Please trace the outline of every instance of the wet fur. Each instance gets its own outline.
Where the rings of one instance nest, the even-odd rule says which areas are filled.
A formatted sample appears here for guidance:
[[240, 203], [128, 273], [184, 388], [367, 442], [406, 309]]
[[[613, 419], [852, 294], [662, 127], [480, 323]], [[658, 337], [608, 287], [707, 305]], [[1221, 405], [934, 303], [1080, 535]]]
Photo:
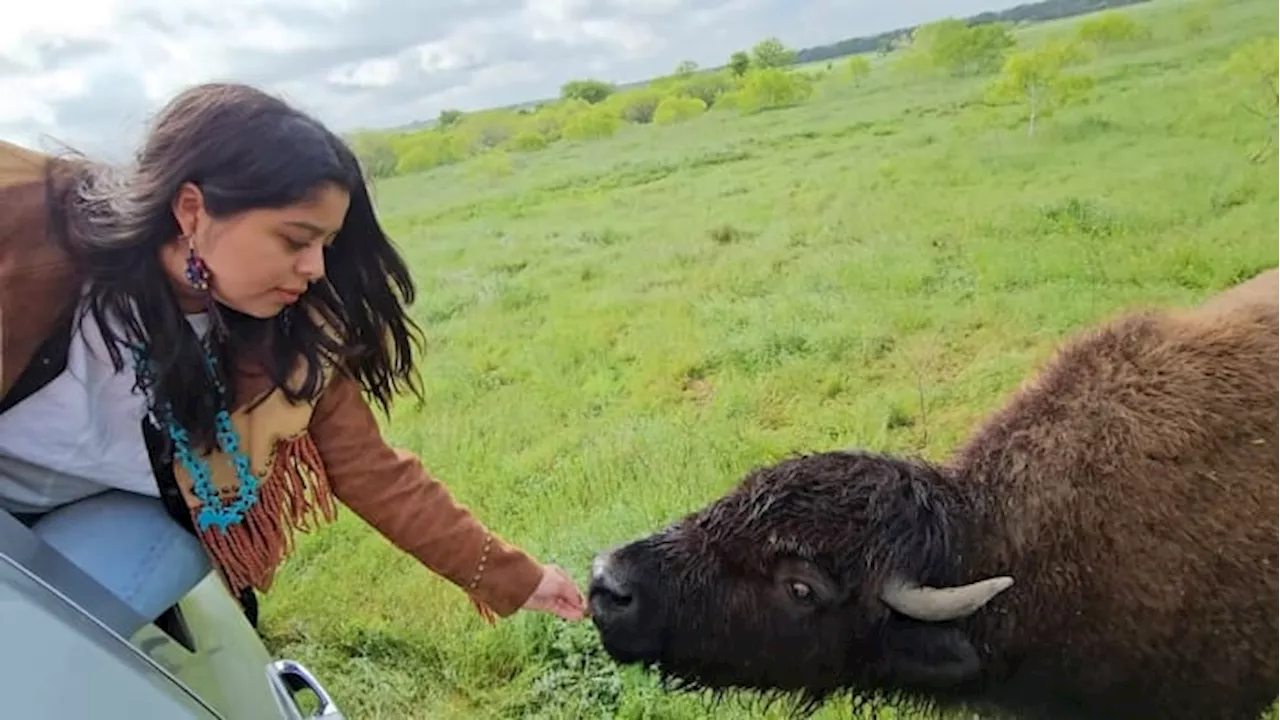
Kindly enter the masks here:
[[[1134, 313], [1077, 336], [941, 465], [856, 451], [793, 457], [750, 473], [733, 492], [670, 528], [619, 550], [618, 557], [653, 607], [644, 626], [630, 629], [663, 645], [655, 660], [662, 673], [693, 689], [753, 688], [772, 698], [792, 697], [803, 712], [840, 693], [937, 709], [961, 707], [994, 717], [1255, 719], [1277, 695], [1277, 391], [1278, 359], [1277, 274], [1273, 271], [1208, 300], [1198, 310]], [[999, 574], [1013, 575], [1017, 583], [967, 620], [932, 625], [892, 614], [875, 595], [893, 569], [934, 585], [968, 582]], [[785, 558], [805, 558], [835, 583], [827, 607], [798, 611], [778, 590], [776, 567]], [[628, 638], [608, 630], [601, 634], [611, 653]]]

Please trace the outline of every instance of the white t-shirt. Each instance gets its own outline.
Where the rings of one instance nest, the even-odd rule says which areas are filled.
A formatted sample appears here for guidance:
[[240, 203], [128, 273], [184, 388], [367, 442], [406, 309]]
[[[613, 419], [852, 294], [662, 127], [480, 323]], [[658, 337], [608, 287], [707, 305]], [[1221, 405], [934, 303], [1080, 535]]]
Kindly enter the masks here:
[[[134, 390], [135, 378], [129, 353], [125, 351], [125, 368], [117, 375], [92, 314], [85, 314], [72, 336], [65, 369], [57, 378], [0, 415], [0, 507], [13, 512], [40, 512], [113, 488], [159, 497], [159, 493], [140, 425], [147, 412], [145, 398]], [[186, 317], [201, 337], [208, 331], [208, 319], [206, 313]]]

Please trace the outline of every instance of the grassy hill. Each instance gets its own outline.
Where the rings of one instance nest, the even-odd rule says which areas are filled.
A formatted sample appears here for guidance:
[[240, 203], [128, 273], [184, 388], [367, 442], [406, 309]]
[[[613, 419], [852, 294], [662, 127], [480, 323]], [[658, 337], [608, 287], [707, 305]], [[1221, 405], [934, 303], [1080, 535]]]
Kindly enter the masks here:
[[[1278, 260], [1274, 94], [1248, 73], [1224, 71], [1235, 52], [1257, 39], [1276, 41], [1277, 6], [1269, 0], [1159, 1], [1122, 11], [1138, 21], [1146, 36], [1105, 48], [1070, 72], [1092, 78], [1092, 88], [1028, 133], [1018, 106], [984, 103], [990, 74], [957, 78], [873, 73], [863, 82], [823, 82], [804, 104], [750, 114], [708, 112], [677, 125], [631, 125], [604, 140], [559, 142], [538, 152], [482, 157], [378, 183], [377, 199], [388, 226], [413, 264], [423, 297], [414, 311], [429, 333], [425, 408], [403, 403], [387, 426], [393, 441], [412, 450], [494, 529], [585, 581], [592, 553], [659, 527], [728, 490], [747, 469], [793, 451], [852, 446], [943, 456], [1068, 334], [1126, 308], [1149, 303], [1191, 303]], [[698, 698], [662, 694], [649, 677], [604, 663], [590, 626], [523, 614], [489, 629], [476, 617], [462, 593], [414, 563], [346, 511], [337, 526], [305, 539], [264, 604], [264, 628], [273, 647], [314, 667], [352, 718], [738, 718], [743, 706], [707, 707]], [[1020, 45], [1030, 48], [1076, 31], [1081, 17], [1017, 31]], [[849, 706], [837, 702], [817, 717], [849, 717]], [[1274, 43], [1258, 67], [1276, 77]], [[1270, 120], [1248, 110], [1261, 103]]]
[[[1152, 0], [1040, 0], [1024, 3], [998, 11], [989, 11], [962, 18], [968, 24], [1007, 23], [1022, 25], [1045, 22], [1094, 12], [1110, 8], [1137, 5]], [[860, 54], [880, 54], [888, 51], [896, 44], [910, 37], [916, 26], [905, 26], [869, 35], [855, 36], [824, 45], [802, 48], [794, 52], [793, 63], [800, 66], [832, 63], [842, 58]], [[556, 102], [559, 98], [547, 97], [532, 99], [480, 111], [532, 111], [543, 105]], [[392, 133], [413, 131], [438, 127], [438, 118], [431, 118], [381, 130]], [[622, 92], [650, 87], [655, 78], [612, 82], [617, 91]], [[716, 73], [727, 69], [726, 64], [701, 68], [701, 73]]]

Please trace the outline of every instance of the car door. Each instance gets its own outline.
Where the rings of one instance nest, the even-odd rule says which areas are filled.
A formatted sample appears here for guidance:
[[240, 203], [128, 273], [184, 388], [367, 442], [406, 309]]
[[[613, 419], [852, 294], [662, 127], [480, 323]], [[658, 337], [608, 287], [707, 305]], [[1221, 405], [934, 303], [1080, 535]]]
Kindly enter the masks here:
[[217, 720], [221, 717], [140, 651], [6, 555], [0, 556], [0, 647], [0, 716], [33, 720], [106, 717], [126, 717], [136, 720], [170, 719]]

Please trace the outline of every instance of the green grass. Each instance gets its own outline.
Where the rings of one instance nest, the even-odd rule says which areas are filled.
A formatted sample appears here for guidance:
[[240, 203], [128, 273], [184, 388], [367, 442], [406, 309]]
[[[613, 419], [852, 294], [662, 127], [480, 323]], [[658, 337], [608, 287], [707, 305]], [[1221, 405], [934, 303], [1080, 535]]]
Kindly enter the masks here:
[[[1099, 82], [1087, 101], [1049, 119], [1029, 138], [1014, 111], [981, 104], [981, 79], [907, 81], [879, 71], [860, 87], [830, 80], [803, 106], [746, 117], [714, 111], [681, 126], [630, 127], [609, 141], [559, 145], [500, 164], [454, 167], [385, 182], [376, 189], [380, 210], [414, 268], [422, 295], [413, 312], [429, 333], [425, 408], [403, 402], [386, 428], [392, 442], [412, 450], [492, 527], [544, 559], [560, 562], [584, 580], [592, 552], [647, 532], [721, 495], [749, 468], [792, 451], [858, 446], [939, 456], [953, 446], [1068, 334], [1129, 307], [1149, 303], [1189, 303], [1277, 261], [1277, 170], [1274, 153], [1261, 163], [1248, 160], [1269, 129], [1239, 105], [1249, 98], [1221, 80], [1217, 70], [1233, 49], [1276, 28], [1277, 6], [1268, 0], [1219, 2], [1210, 33], [1184, 40], [1175, 32], [1178, 3], [1158, 2], [1139, 11], [1156, 37], [1087, 66]], [[698, 698], [661, 694], [651, 678], [604, 663], [591, 628], [524, 613], [492, 629], [480, 623], [461, 592], [423, 569], [347, 512], [336, 526], [306, 538], [264, 603], [264, 627], [273, 648], [310, 664], [353, 718], [741, 718], [739, 705], [707, 709]], [[848, 717], [848, 704], [835, 703], [818, 717]]]

